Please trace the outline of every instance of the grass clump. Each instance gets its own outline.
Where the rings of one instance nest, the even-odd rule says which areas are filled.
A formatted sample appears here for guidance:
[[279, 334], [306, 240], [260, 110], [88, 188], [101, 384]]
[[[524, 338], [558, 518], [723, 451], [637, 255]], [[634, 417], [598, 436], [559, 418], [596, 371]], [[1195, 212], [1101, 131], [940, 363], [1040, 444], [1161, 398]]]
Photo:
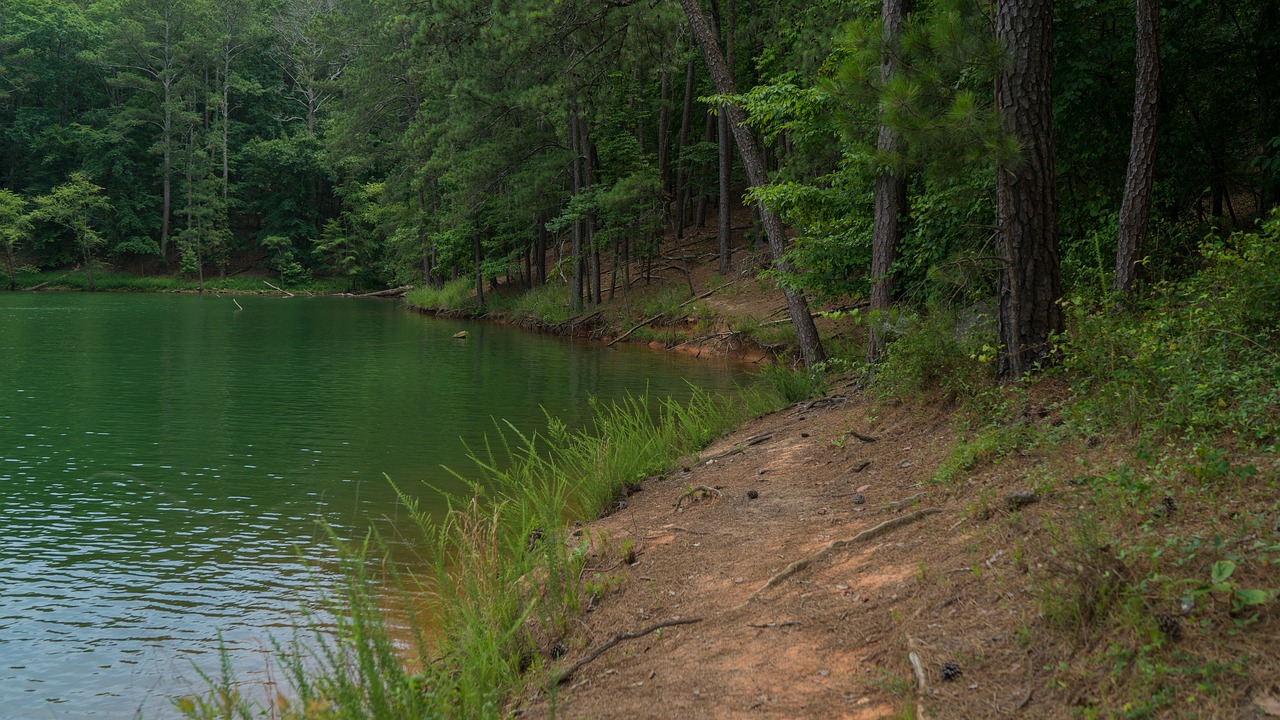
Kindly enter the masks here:
[[[291, 697], [250, 702], [243, 697], [224, 666], [224, 680], [210, 679], [206, 696], [178, 700], [178, 707], [191, 718], [354, 718], [495, 717], [510, 711], [509, 703], [528, 687], [555, 686], [550, 670], [552, 647], [564, 637], [573, 617], [602, 592], [581, 579], [591, 539], [575, 537], [567, 527], [576, 519], [589, 519], [611, 510], [626, 485], [670, 467], [748, 417], [778, 407], [778, 399], [766, 391], [747, 389], [734, 398], [696, 390], [687, 404], [637, 395], [615, 404], [593, 403], [594, 421], [588, 429], [573, 430], [551, 417], [542, 433], [524, 434], [507, 423], [470, 455], [480, 473], [468, 498], [451, 498], [444, 514], [422, 509], [411, 492], [400, 494], [422, 537], [427, 562], [423, 576], [370, 578], [373, 543], [347, 554], [346, 593], [334, 607], [338, 630], [333, 638], [318, 637], [308, 651], [296, 644], [281, 652]], [[406, 594], [405, 607], [424, 594], [432, 599], [432, 630], [427, 632], [409, 618], [400, 625], [386, 610], [386, 582]]]
[[760, 373], [761, 377], [786, 404], [791, 404], [824, 394], [827, 389], [823, 373], [816, 369], [792, 368], [782, 364], [764, 366]]
[[558, 325], [566, 322], [572, 317], [570, 299], [570, 287], [560, 284], [546, 284], [512, 296], [508, 302], [494, 305], [495, 309], [499, 309], [524, 318], [532, 318], [548, 325]]
[[467, 278], [459, 278], [448, 282], [438, 288], [427, 286], [415, 288], [405, 295], [405, 301], [409, 306], [427, 310], [464, 311], [475, 309], [475, 301], [472, 293], [473, 283]]

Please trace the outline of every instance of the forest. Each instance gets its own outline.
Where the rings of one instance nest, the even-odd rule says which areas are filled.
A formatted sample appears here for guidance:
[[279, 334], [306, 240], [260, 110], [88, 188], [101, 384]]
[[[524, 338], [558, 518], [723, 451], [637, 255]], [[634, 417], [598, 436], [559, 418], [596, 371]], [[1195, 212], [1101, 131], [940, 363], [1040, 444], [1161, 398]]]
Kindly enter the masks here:
[[[592, 2], [321, 0], [3, 0], [0, 4], [0, 238], [10, 287], [19, 269], [85, 268], [108, 267], [145, 275], [224, 276], [249, 269], [271, 271], [285, 284], [317, 276], [340, 277], [353, 289], [471, 277], [481, 306], [487, 283], [571, 283], [574, 307], [591, 304], [649, 270], [663, 240], [719, 216], [721, 269], [731, 263], [729, 209], [742, 201], [756, 208], [748, 242], [768, 241], [776, 259], [771, 272], [799, 319], [808, 301], [870, 305], [996, 302], [1005, 375], [1017, 376], [1046, 353], [1048, 336], [1063, 329], [1058, 300], [1066, 291], [1094, 296], [1186, 277], [1198, 268], [1205, 235], [1256, 228], [1280, 197], [1280, 10], [1267, 0], [1020, 1], [910, 0], [794, 2], [627, 0]], [[817, 336], [797, 322], [799, 343], [809, 364], [823, 357]], [[870, 356], [882, 354], [884, 341], [871, 332]]]

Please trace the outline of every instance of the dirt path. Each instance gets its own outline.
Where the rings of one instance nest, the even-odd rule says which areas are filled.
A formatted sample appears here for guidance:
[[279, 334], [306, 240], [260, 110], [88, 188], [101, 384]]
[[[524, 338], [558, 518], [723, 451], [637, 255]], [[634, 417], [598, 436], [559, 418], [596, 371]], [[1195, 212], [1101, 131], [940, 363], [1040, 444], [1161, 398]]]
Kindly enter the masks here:
[[[1021, 605], [981, 573], [1008, 569], [1009, 559], [998, 557], [977, 572], [967, 567], [986, 558], [970, 558], [969, 520], [958, 503], [945, 501], [927, 482], [953, 438], [946, 415], [912, 416], [904, 410], [874, 406], [846, 389], [846, 395], [798, 405], [759, 419], [703, 452], [701, 463], [666, 477], [649, 479], [621, 510], [583, 529], [595, 552], [583, 578], [610, 589], [564, 641], [566, 667], [618, 633], [636, 631], [669, 618], [702, 618], [698, 623], [673, 627], [619, 643], [564, 682], [556, 698], [538, 697], [522, 714], [531, 717], [599, 717], [829, 717], [872, 718], [893, 715], [917, 697], [914, 677], [905, 660], [910, 650], [921, 658], [931, 689], [930, 704], [945, 702], [949, 717], [990, 716], [997, 705], [1009, 711], [1032, 704], [1019, 670], [1027, 660], [1011, 630]], [[828, 544], [926, 506], [941, 512], [835, 552], [749, 600], [752, 593], [793, 562]], [[941, 678], [942, 662], [954, 662], [963, 674], [950, 682]], [[628, 567], [621, 559], [629, 541], [635, 545], [636, 562]], [[989, 666], [1006, 669], [998, 678], [982, 671]], [[986, 582], [993, 591], [979, 594], [972, 585]], [[858, 439], [853, 432], [877, 438], [873, 443]], [[688, 491], [703, 485], [718, 492]], [[769, 435], [755, 446], [748, 440]]]

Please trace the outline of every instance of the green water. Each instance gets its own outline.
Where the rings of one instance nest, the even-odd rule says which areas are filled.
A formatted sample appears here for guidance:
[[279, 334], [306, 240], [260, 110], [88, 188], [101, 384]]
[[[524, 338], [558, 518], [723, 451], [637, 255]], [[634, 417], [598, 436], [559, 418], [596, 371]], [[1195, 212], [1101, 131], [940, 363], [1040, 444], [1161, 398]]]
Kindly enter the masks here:
[[[265, 680], [270, 636], [283, 637], [329, 582], [332, 551], [318, 521], [358, 538], [373, 524], [394, 537], [401, 514], [385, 474], [434, 502], [424, 483], [456, 489], [458, 483], [439, 466], [467, 470], [463, 441], [477, 443], [500, 416], [529, 431], [542, 426], [544, 410], [577, 425], [589, 420], [588, 397], [617, 398], [628, 392], [686, 396], [689, 384], [725, 390], [742, 377], [740, 367], [632, 348], [608, 349], [486, 324], [446, 321], [416, 315], [389, 301], [330, 298], [237, 297], [182, 296], [0, 293], [0, 716], [8, 718], [162, 717], [174, 714], [166, 698], [202, 687], [195, 669], [214, 670], [219, 632], [242, 676]], [[460, 328], [470, 332], [466, 340], [449, 339]]]

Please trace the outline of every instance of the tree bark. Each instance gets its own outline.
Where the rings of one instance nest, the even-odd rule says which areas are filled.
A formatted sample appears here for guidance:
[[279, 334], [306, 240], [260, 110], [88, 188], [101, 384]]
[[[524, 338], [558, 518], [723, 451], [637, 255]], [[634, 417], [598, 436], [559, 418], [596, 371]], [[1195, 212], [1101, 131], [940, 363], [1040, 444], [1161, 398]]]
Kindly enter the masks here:
[[[589, 295], [593, 304], [598, 306], [601, 302], [601, 264], [600, 251], [595, 241], [596, 217], [594, 212], [587, 212], [585, 241], [589, 249], [588, 256], [590, 267]], [[595, 184], [595, 167], [599, 161], [591, 143], [585, 119], [579, 116], [580, 129], [579, 138], [583, 154], [584, 173], [583, 192], [589, 192]]]
[[1130, 291], [1134, 283], [1150, 220], [1156, 150], [1156, 135], [1160, 86], [1159, 0], [1136, 0], [1135, 23], [1136, 53], [1135, 61], [1136, 75], [1131, 145], [1123, 199], [1118, 220], [1118, 240], [1115, 273], [1115, 291], [1123, 293]]
[[676, 215], [676, 239], [682, 238], [684, 229], [687, 225], [688, 193], [687, 162], [683, 156], [688, 145], [692, 111], [695, 74], [694, 60], [689, 60], [686, 69], [686, 80], [678, 148], [677, 153], [677, 167], [675, 192], [677, 208]]
[[[699, 187], [701, 191], [697, 200], [694, 222], [698, 228], [705, 228], [707, 212], [709, 204], [709, 198], [705, 187]], [[714, 116], [709, 112], [705, 116], [704, 135], [704, 142], [710, 143], [715, 140], [716, 125]], [[702, 163], [702, 174], [704, 178], [707, 171], [706, 163]]]
[[658, 110], [657, 151], [658, 170], [661, 186], [665, 192], [669, 192], [670, 187], [669, 172], [670, 78], [670, 74], [667, 69], [663, 68], [660, 73], [660, 101]]
[[[877, 175], [874, 200], [874, 218], [871, 273], [872, 283], [869, 307], [872, 317], [869, 327], [867, 358], [869, 362], [879, 362], [885, 354], [884, 315], [891, 307], [894, 284], [892, 269], [898, 243], [902, 234], [901, 220], [905, 213], [907, 190], [905, 172], [884, 169]], [[896, 68], [896, 42], [911, 5], [910, 0], [883, 0], [882, 7], [883, 42], [881, 60], [881, 82], [888, 83]], [[896, 131], [882, 123], [879, 127], [877, 147], [881, 154], [892, 157], [901, 151], [901, 139]]]
[[[583, 237], [582, 239], [583, 228], [581, 220], [575, 219], [572, 225], [572, 236], [571, 253], [573, 269], [573, 276], [571, 286], [571, 305], [575, 313], [581, 311], [582, 307], [583, 284], [582, 253]], [[576, 101], [569, 117], [569, 141], [572, 158], [572, 192], [575, 197], [581, 190], [581, 159], [577, 106]]]
[[1063, 314], [1058, 302], [1061, 291], [1059, 246], [1056, 219], [1056, 182], [1053, 149], [1051, 77], [1052, 59], [1052, 0], [1000, 0], [996, 21], [997, 35], [1006, 47], [1006, 62], [996, 79], [996, 98], [1005, 131], [1017, 140], [1023, 150], [1017, 162], [997, 167], [997, 234], [1005, 262], [998, 285], [998, 325], [1002, 351], [998, 374], [1007, 379], [1017, 379], [1049, 356], [1051, 334], [1063, 330]]
[[[680, 0], [694, 35], [700, 46], [707, 66], [719, 94], [730, 95], [736, 94], [736, 88], [720, 51], [715, 33], [697, 0]], [[826, 358], [805, 297], [793, 290], [782, 288], [800, 346], [805, 366], [812, 367]], [[755, 186], [764, 186], [768, 181], [762, 155], [754, 137], [745, 123], [745, 114], [740, 107], [729, 105], [721, 110], [727, 114], [750, 183]], [[792, 271], [785, 257], [787, 239], [781, 221], [766, 206], [759, 205], [776, 270], [787, 275]]]
[[[721, 107], [718, 117], [718, 152], [719, 186], [717, 239], [718, 237], [719, 271], [721, 275], [727, 276], [731, 270], [731, 253], [732, 161], [733, 143], [728, 116]], [[721, 17], [724, 33], [727, 70], [732, 81], [735, 67], [734, 33], [735, 25], [735, 9], [733, 0], [724, 0]]]

